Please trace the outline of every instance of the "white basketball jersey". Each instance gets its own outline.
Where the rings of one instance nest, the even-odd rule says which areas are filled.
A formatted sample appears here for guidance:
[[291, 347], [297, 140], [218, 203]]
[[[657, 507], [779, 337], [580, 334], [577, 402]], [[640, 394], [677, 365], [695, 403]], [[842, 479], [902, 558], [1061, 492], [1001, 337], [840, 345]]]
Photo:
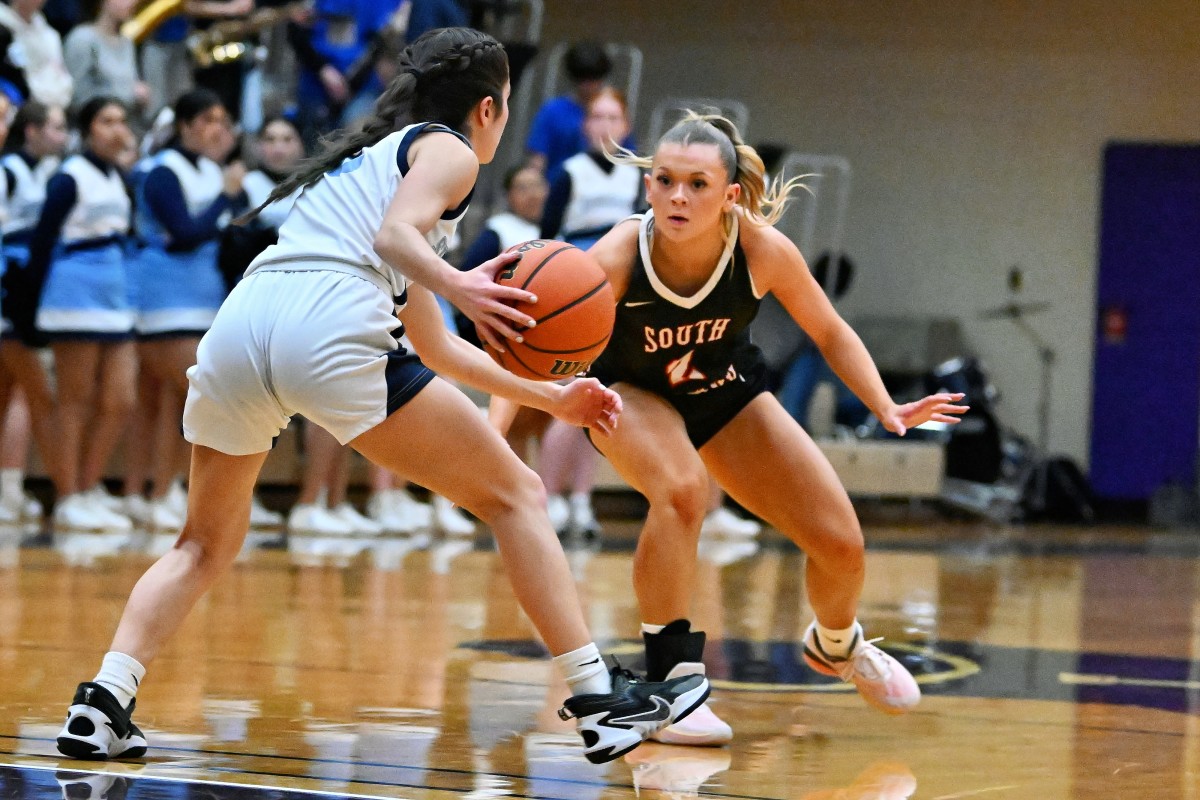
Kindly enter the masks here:
[[537, 224], [529, 222], [510, 212], [505, 212], [493, 216], [487, 220], [485, 227], [497, 234], [502, 252], [514, 245], [539, 238], [540, 230]]
[[85, 241], [124, 235], [130, 230], [131, 203], [121, 173], [115, 167], [105, 172], [83, 155], [75, 155], [67, 158], [60, 170], [74, 179], [76, 187], [76, 203], [69, 213], [62, 227], [60, 241], [65, 245]]
[[614, 165], [611, 171], [607, 172], [597, 164], [588, 153], [580, 153], [564, 162], [563, 168], [571, 177], [571, 196], [562, 220], [561, 234], [565, 239], [579, 233], [602, 231], [613, 226], [631, 214], [637, 204], [642, 184], [641, 172], [638, 167], [626, 164]]
[[[243, 183], [243, 188], [248, 197], [250, 208], [256, 208], [265, 201], [277, 185], [273, 178], [261, 170], [254, 170], [246, 174]], [[277, 200], [265, 208], [259, 213], [258, 218], [267, 227], [279, 229], [302, 191], [298, 189], [288, 196]]]
[[[419, 122], [393, 133], [343, 162], [301, 193], [280, 229], [278, 243], [266, 249], [248, 268], [247, 276], [262, 267], [288, 262], [288, 269], [320, 268], [320, 261], [330, 261], [365, 267], [377, 272], [387, 280], [395, 297], [402, 297], [409, 282], [401, 273], [385, 263], [374, 250], [373, 242], [382, 225], [384, 215], [409, 167], [408, 150], [421, 134], [437, 130], [454, 133], [466, 142], [466, 138], [441, 125]], [[470, 196], [458, 208], [446, 211], [425, 237], [440, 257], [444, 255], [467, 206]]]
[[7, 217], [3, 224], [3, 232], [6, 236], [21, 231], [30, 231], [36, 224], [46, 197], [46, 186], [50, 178], [59, 168], [60, 160], [56, 157], [43, 158], [32, 168], [21, 154], [11, 153], [0, 159], [0, 164], [13, 174], [13, 184], [7, 206]]

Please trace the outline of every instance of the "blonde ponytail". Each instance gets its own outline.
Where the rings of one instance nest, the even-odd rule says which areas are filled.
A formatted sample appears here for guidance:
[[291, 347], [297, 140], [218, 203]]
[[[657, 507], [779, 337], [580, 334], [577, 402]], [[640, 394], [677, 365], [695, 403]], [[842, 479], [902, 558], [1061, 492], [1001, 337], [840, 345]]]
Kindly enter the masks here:
[[[686, 109], [685, 116], [660, 138], [658, 147], [665, 143], [690, 144], [713, 144], [717, 147], [731, 183], [738, 183], [742, 190], [737, 202], [743, 209], [747, 220], [759, 225], [774, 225], [782, 218], [792, 194], [799, 189], [808, 190], [801, 175], [784, 181], [777, 177], [767, 183], [763, 161], [754, 148], [745, 143], [733, 122], [718, 113], [700, 113]], [[614, 144], [611, 152], [605, 153], [610, 161], [619, 164], [630, 164], [643, 169], [651, 169], [652, 157], [638, 155], [627, 149]]]

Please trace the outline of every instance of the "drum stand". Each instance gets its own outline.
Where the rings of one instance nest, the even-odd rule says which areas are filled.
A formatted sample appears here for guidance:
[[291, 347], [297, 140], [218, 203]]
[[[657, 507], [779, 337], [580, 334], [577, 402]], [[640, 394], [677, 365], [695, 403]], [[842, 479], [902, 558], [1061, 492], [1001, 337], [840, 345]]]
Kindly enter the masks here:
[[1017, 484], [1020, 488], [1026, 511], [1031, 516], [1039, 516], [1046, 510], [1047, 500], [1050, 405], [1052, 370], [1057, 353], [1025, 319], [1029, 309], [1014, 303], [1006, 307], [1002, 315], [1011, 320], [1035, 345], [1041, 365], [1040, 392], [1038, 402], [1038, 434], [1035, 447], [1029, 455], [1019, 474]]
[[999, 523], [1019, 521], [1028, 516], [1037, 517], [1045, 511], [1047, 503], [1049, 431], [1052, 372], [1057, 353], [1028, 322], [1026, 316], [1048, 309], [1049, 303], [1012, 303], [983, 312], [980, 316], [985, 319], [1009, 319], [1036, 347], [1041, 366], [1038, 406], [1038, 431], [1036, 443], [1026, 454], [1015, 476], [989, 484], [954, 478], [945, 478], [941, 499], [959, 509], [979, 514]]

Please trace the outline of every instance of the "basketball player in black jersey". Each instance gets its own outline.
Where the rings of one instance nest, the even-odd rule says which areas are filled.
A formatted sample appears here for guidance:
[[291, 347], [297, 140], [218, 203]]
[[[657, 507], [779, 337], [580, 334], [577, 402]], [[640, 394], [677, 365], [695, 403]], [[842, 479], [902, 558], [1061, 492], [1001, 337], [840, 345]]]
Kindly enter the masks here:
[[[649, 213], [621, 223], [589, 250], [606, 271], [619, 302], [611, 343], [589, 373], [622, 394], [625, 408], [618, 429], [592, 432], [592, 441], [628, 483], [647, 497], [651, 505], [634, 560], [634, 585], [641, 608], [649, 679], [702, 671], [703, 632], [692, 631], [687, 619], [696, 571], [697, 545], [708, 496], [707, 471], [740, 504], [775, 527], [807, 552], [806, 587], [816, 618], [804, 635], [804, 659], [815, 670], [854, 683], [866, 701], [888, 713], [901, 714], [917, 704], [921, 692], [904, 666], [865, 639], [855, 614], [864, 579], [864, 543], [855, 512], [835, 472], [815, 444], [766, 389], [763, 359], [747, 330], [761, 298], [771, 291], [814, 341], [837, 373], [889, 430], [899, 434], [928, 420], [956, 423], [961, 395], [937, 394], [903, 406], [893, 403], [862, 341], [836, 313], [795, 246], [774, 227], [796, 182], [766, 186], [762, 161], [727, 119], [690, 113], [663, 136], [652, 159], [624, 151], [613, 159], [645, 167]], [[733, 735], [729, 727], [704, 706], [685, 721], [661, 731], [655, 738], [673, 743], [724, 744]]]

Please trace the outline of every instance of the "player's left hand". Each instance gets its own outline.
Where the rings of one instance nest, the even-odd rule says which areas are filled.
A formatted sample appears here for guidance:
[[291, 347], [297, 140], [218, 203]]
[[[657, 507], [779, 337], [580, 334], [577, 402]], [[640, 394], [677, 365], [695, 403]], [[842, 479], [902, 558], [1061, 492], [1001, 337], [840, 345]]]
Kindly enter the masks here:
[[614, 390], [604, 387], [596, 378], [580, 378], [558, 387], [559, 391], [553, 405], [547, 410], [557, 418], [572, 425], [599, 429], [607, 434], [611, 434], [615, 430], [622, 407], [621, 397]]
[[957, 424], [960, 420], [958, 416], [970, 409], [967, 405], [952, 405], [966, 397], [961, 393], [940, 393], [925, 397], [920, 400], [901, 405], [893, 405], [889, 411], [879, 415], [880, 421], [888, 431], [904, 437], [908, 429], [930, 421], [935, 421], [950, 424]]

